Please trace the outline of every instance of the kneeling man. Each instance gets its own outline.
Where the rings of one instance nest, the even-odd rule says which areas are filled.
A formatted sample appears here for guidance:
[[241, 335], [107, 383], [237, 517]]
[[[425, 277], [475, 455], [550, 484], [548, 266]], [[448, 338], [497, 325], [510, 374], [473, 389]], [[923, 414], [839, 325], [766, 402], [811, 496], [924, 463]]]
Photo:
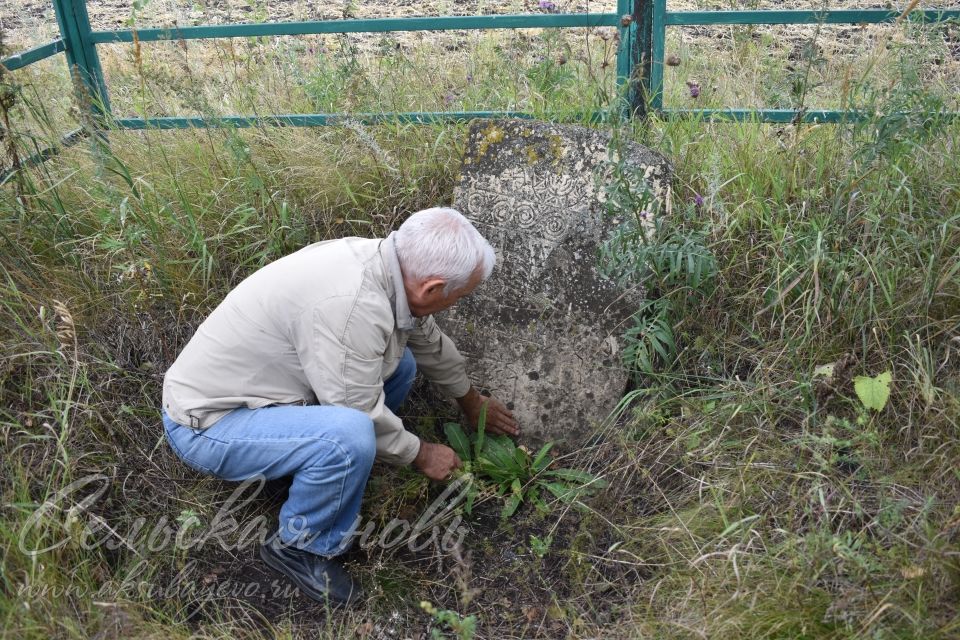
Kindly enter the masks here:
[[278, 533], [260, 547], [260, 556], [269, 566], [290, 578], [307, 596], [336, 603], [353, 603], [360, 595], [359, 587], [337, 558], [358, 516], [362, 497], [374, 458], [397, 465], [411, 464], [432, 480], [446, 480], [462, 463], [446, 445], [426, 442], [406, 430], [396, 413], [411, 388], [418, 368], [447, 395], [458, 400], [469, 421], [475, 424], [483, 404], [487, 404], [487, 430], [517, 436], [518, 427], [510, 411], [496, 399], [483, 397], [468, 382], [463, 359], [450, 339], [439, 330], [432, 316], [471, 292], [493, 271], [494, 250], [467, 219], [453, 209], [437, 208], [417, 212], [385, 239], [348, 238], [317, 243], [265, 266], [240, 283], [204, 321], [165, 376], [162, 405], [166, 436], [174, 452], [194, 469], [234, 482], [261, 475], [268, 479], [293, 476], [288, 498], [281, 508]]

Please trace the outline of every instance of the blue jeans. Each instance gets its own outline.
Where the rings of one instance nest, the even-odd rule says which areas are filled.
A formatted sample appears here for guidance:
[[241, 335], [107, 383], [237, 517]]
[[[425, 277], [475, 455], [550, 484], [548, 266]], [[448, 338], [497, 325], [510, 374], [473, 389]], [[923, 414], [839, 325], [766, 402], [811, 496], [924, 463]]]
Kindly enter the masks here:
[[[293, 475], [287, 501], [281, 507], [279, 533], [280, 541], [325, 556], [343, 553], [342, 542], [355, 525], [365, 487], [376, 453], [374, 429], [371, 420], [361, 411], [344, 407], [282, 405], [256, 409], [236, 408], [206, 430], [194, 430], [174, 422], [164, 411], [163, 419], [168, 441], [176, 454], [193, 469], [230, 481], [242, 481], [260, 474], [268, 480]], [[416, 374], [416, 364], [411, 351], [407, 348], [396, 371], [384, 384], [385, 404], [396, 413], [410, 391]]]

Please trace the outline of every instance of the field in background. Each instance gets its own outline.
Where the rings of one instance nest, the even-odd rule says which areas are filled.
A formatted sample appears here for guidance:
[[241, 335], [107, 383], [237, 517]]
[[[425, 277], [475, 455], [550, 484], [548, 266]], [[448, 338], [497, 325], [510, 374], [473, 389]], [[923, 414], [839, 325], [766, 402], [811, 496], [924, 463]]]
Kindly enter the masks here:
[[[549, 30], [421, 32], [188, 41], [99, 46], [117, 117], [380, 111], [524, 110], [559, 118], [606, 107], [615, 99], [614, 70], [618, 36], [613, 28]], [[949, 110], [960, 110], [960, 28], [955, 23], [923, 27], [913, 25], [737, 26], [668, 28], [665, 106], [669, 108], [896, 108], [889, 102], [895, 89], [901, 97], [917, 88]], [[147, 27], [249, 21], [544, 11], [532, 2], [451, 3], [422, 1], [394, 7], [371, 2], [319, 3], [294, 1], [190, 3], [157, 1], [94, 3], [89, 7], [94, 28]], [[46, 109], [42, 120], [53, 120], [61, 130], [77, 126], [63, 55], [17, 72], [17, 78], [43, 92], [32, 100]], [[32, 0], [23, 8], [6, 7], [5, 40], [11, 52], [46, 41], [57, 34], [54, 17], [42, 0]], [[711, 3], [682, 1], [668, 4], [671, 9], [792, 8], [810, 9], [864, 7], [870, 3], [850, 2], [834, 5], [798, 0], [786, 2]], [[557, 3], [557, 11], [613, 11], [614, 3]], [[938, 2], [920, 4], [923, 9], [947, 8], [950, 3]]]
[[[862, 106], [875, 116], [860, 125], [816, 127], [654, 121], [615, 126], [619, 134], [660, 149], [676, 163], [676, 210], [665, 231], [703, 246], [715, 260], [710, 290], [661, 277], [654, 292], [672, 304], [674, 349], [641, 376], [619, 419], [605, 423], [596, 444], [565, 457], [561, 464], [603, 475], [610, 487], [575, 506], [556, 501], [545, 515], [527, 507], [503, 523], [496, 498], [481, 501], [458, 551], [356, 550], [351, 557], [371, 597], [357, 610], [332, 615], [298, 597], [233, 594], [235, 584], [272, 585], [248, 549], [226, 552], [213, 543], [187, 553], [136, 536], [136, 521], [209, 524], [234, 488], [187, 470], [166, 448], [156, 413], [163, 372], [207, 312], [247, 273], [312, 241], [347, 235], [381, 235], [419, 208], [450, 201], [464, 138], [462, 125], [109, 133], [110, 147], [79, 145], [37, 169], [19, 174], [0, 189], [0, 443], [3, 448], [0, 625], [6, 637], [428, 637], [432, 631], [467, 638], [472, 615], [480, 637], [747, 638], [956, 638], [960, 631], [960, 125], [937, 118], [938, 108], [957, 108], [959, 26], [898, 26], [793, 30], [742, 27], [669, 33], [667, 50], [681, 58], [667, 73], [667, 106]], [[101, 48], [118, 115], [518, 108], [560, 117], [611, 103], [614, 38], [603, 30], [561, 33], [542, 32], [232, 40]], [[44, 145], [81, 120], [61, 61], [50, 60], [3, 79], [13, 92], [3, 163]], [[364, 505], [365, 517], [379, 523], [416, 516], [443, 490], [408, 470], [377, 468]], [[31, 514], [62, 487], [93, 472], [110, 478], [106, 494], [80, 520], [55, 511], [31, 522]], [[421, 389], [406, 424], [424, 438], [439, 439], [450, 410]], [[864, 407], [853, 379], [890, 372], [890, 396], [880, 409]], [[241, 522], [279, 509], [275, 489], [238, 512]], [[82, 524], [97, 519], [110, 544], [82, 545]], [[20, 552], [61, 541], [69, 543], [33, 557]], [[448, 614], [429, 615], [418, 604], [424, 599]], [[254, 18], [279, 6], [250, 4]], [[686, 81], [703, 87], [694, 99]], [[377, 6], [356, 3], [358, 15]]]

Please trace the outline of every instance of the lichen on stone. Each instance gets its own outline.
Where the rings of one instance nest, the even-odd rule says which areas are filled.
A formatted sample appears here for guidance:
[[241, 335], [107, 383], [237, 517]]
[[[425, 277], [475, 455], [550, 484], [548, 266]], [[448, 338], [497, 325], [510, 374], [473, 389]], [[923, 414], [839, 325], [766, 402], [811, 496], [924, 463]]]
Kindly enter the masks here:
[[502, 128], [492, 123], [480, 132], [482, 138], [479, 143], [477, 153], [477, 157], [481, 157], [485, 155], [491, 145], [502, 142], [505, 138], [505, 134]]
[[549, 153], [553, 164], [557, 164], [561, 161], [565, 154], [565, 147], [562, 136], [556, 134], [552, 134], [548, 137], [549, 143]]

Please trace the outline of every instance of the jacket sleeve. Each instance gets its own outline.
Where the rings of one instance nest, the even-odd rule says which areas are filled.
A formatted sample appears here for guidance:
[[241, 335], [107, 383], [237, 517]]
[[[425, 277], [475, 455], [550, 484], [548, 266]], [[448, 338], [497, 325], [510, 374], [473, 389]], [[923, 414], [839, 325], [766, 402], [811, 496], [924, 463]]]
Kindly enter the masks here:
[[[294, 327], [294, 343], [304, 371], [318, 402], [322, 404], [353, 408], [363, 412], [372, 420], [376, 436], [377, 459], [392, 464], [401, 465], [410, 464], [419, 452], [420, 439], [405, 429], [402, 422], [385, 404], [382, 375], [383, 359], [389, 333], [392, 329], [392, 317], [381, 319], [381, 315], [356, 308], [362, 304], [351, 296], [326, 300], [305, 311]], [[346, 310], [335, 309], [339, 305], [350, 305]]]
[[418, 319], [416, 327], [409, 334], [407, 344], [414, 356], [419, 370], [429, 379], [437, 385], [446, 396], [453, 398], [459, 398], [467, 394], [471, 385], [466, 372], [465, 361], [450, 338], [441, 332], [432, 315]]

